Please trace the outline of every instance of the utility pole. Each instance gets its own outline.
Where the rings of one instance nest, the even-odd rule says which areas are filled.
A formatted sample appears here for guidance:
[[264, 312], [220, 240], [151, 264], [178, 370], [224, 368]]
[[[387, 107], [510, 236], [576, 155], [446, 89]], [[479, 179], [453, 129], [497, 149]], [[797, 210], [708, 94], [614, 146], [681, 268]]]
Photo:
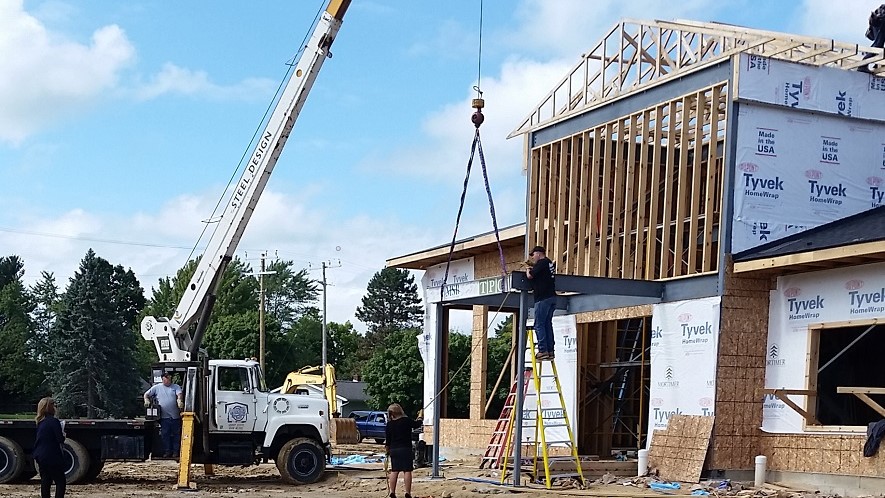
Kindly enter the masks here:
[[265, 261], [266, 261], [267, 251], [261, 253], [260, 264], [260, 271], [251, 273], [252, 276], [257, 276], [259, 280], [259, 297], [260, 301], [259, 310], [259, 361], [262, 371], [266, 373], [265, 363], [266, 341], [265, 312], [266, 305], [265, 296], [265, 289], [264, 276], [270, 274], [275, 274], [275, 271], [266, 271]]
[[327, 284], [326, 279], [326, 272], [327, 264], [324, 260], [322, 264], [323, 305], [322, 316], [322, 372], [324, 383], [324, 387], [327, 382], [326, 376], [327, 354], [327, 295], [326, 288]]
[[323, 288], [322, 317], [322, 371], [323, 385], [325, 389], [328, 382], [326, 378], [327, 358], [327, 291], [326, 270], [328, 268], [336, 268], [341, 267], [340, 260], [333, 266], [331, 261], [324, 261], [321, 263], [322, 275], [322, 279], [320, 283]]
[[266, 339], [265, 314], [265, 288], [264, 284], [265, 264], [266, 252], [261, 253], [259, 280], [260, 303], [259, 314], [259, 361], [262, 372], [266, 372], [265, 363]]

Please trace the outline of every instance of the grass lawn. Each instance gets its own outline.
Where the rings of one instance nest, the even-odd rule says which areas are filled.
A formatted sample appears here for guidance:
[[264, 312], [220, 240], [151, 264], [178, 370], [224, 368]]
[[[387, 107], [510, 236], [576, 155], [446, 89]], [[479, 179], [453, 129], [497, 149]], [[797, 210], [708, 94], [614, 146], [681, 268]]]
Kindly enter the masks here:
[[30, 413], [11, 413], [13, 414], [0, 413], [0, 419], [14, 419], [18, 420], [33, 419], [35, 415]]

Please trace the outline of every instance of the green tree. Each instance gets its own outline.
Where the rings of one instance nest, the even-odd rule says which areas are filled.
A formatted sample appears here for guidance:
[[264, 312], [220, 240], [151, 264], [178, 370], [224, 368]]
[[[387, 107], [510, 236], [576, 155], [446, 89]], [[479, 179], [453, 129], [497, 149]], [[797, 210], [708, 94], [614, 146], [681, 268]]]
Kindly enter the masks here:
[[368, 325], [367, 338], [374, 344], [383, 343], [387, 335], [395, 331], [408, 328], [420, 328], [423, 321], [423, 310], [421, 306], [414, 277], [408, 270], [395, 268], [385, 268], [375, 273], [367, 285], [367, 291], [361, 301], [361, 305], [357, 308], [355, 316]]
[[38, 359], [44, 358], [47, 352], [48, 337], [56, 321], [59, 309], [60, 301], [59, 289], [53, 273], [44, 271], [41, 274], [41, 279], [31, 286], [30, 291], [34, 305], [31, 315], [33, 329], [30, 341], [30, 348]]
[[[307, 343], [300, 336], [322, 327], [317, 308], [310, 305], [316, 300], [317, 290], [316, 283], [308, 279], [305, 270], [295, 272], [291, 261], [274, 261], [265, 269], [277, 273], [265, 276], [266, 308], [266, 376], [271, 386], [281, 383], [286, 373], [294, 369], [301, 358], [292, 358], [293, 351], [304, 353], [302, 345]], [[259, 357], [259, 284], [249, 265], [235, 257], [226, 269], [219, 287], [218, 295], [202, 345], [215, 358]], [[198, 260], [192, 260], [179, 269], [174, 277], [159, 280], [145, 309], [145, 315], [170, 316], [179, 302], [196, 268]], [[145, 367], [157, 359], [152, 346], [143, 340]], [[320, 351], [318, 342], [314, 349]]]
[[135, 367], [136, 335], [136, 321], [145, 301], [142, 289], [133, 272], [111, 264], [89, 249], [62, 296], [56, 325], [51, 332], [49, 340], [49, 359], [53, 369], [50, 375], [51, 384], [60, 409], [66, 416], [83, 415], [90, 417], [122, 416], [132, 409], [138, 393], [138, 379]]
[[336, 376], [340, 379], [350, 379], [357, 375], [361, 375], [362, 364], [357, 353], [364, 347], [363, 338], [355, 329], [352, 322], [348, 321], [342, 324], [333, 322], [327, 323], [328, 338], [327, 359], [336, 367]]
[[[511, 386], [510, 365], [508, 361], [512, 345], [513, 315], [511, 315], [496, 326], [494, 336], [489, 338], [488, 343], [486, 389], [486, 394], [491, 400], [490, 406], [486, 416], [497, 417], [503, 408]], [[501, 370], [505, 370], [501, 383], [496, 391], [492, 392]]]
[[283, 330], [290, 328], [297, 320], [308, 312], [311, 308], [315, 308], [315, 304], [318, 300], [319, 290], [317, 282], [308, 278], [306, 269], [293, 271], [293, 261], [276, 260], [267, 265], [266, 271], [274, 272], [265, 276], [265, 303], [267, 315], [275, 319]]
[[24, 273], [24, 262], [17, 256], [0, 257], [0, 391], [16, 399], [30, 401], [36, 394], [43, 379], [41, 373], [43, 369], [37, 358], [36, 352], [30, 345], [33, 325], [29, 314], [33, 308], [33, 304], [22, 280]]
[[413, 415], [423, 406], [423, 373], [424, 365], [418, 350], [418, 344], [415, 338], [418, 332], [415, 328], [395, 331], [389, 334], [382, 345], [376, 349], [363, 370], [363, 379], [367, 385], [367, 392], [370, 396], [372, 405], [376, 407], [385, 407], [394, 402], [399, 403], [409, 415]]
[[469, 418], [470, 412], [470, 382], [471, 372], [470, 355], [472, 347], [472, 336], [450, 330], [448, 344], [448, 364], [446, 418]]

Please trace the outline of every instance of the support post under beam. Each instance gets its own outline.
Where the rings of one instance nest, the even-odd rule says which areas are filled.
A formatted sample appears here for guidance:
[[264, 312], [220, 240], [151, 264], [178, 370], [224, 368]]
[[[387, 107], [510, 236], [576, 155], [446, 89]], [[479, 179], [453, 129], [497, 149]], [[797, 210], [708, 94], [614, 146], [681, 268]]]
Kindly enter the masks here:
[[525, 391], [524, 382], [526, 338], [527, 334], [526, 327], [526, 322], [528, 315], [528, 294], [523, 290], [520, 294], [519, 318], [517, 347], [514, 353], [516, 357], [516, 400], [512, 446], [514, 450], [513, 467], [513, 486], [521, 486], [522, 435], [523, 423], [524, 395]]
[[435, 350], [433, 394], [433, 448], [432, 452], [433, 458], [431, 478], [440, 478], [439, 469], [440, 445], [440, 408], [439, 397], [441, 393], [442, 384], [441, 359], [443, 354], [442, 347], [442, 332], [444, 321], [442, 316], [444, 309], [442, 303], [437, 303], [435, 307], [436, 327], [436, 331], [434, 339]]

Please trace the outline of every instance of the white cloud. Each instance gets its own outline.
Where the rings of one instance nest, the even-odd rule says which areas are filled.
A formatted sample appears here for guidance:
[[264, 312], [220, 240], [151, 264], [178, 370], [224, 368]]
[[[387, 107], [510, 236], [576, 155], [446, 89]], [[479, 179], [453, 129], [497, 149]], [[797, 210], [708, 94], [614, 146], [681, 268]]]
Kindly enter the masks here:
[[[506, 140], [507, 136], [565, 72], [569, 65], [565, 60], [557, 60], [546, 63], [512, 57], [502, 65], [499, 76], [482, 78], [481, 85], [485, 102], [485, 121], [481, 128], [483, 147], [490, 174], [518, 175], [522, 167], [522, 139]], [[425, 138], [415, 145], [403, 146], [386, 151], [384, 157], [372, 159], [365, 166], [374, 170], [391, 171], [405, 175], [415, 175], [453, 182], [462, 181], [475, 129], [469, 120], [472, 114], [471, 101], [475, 96], [474, 91], [466, 91], [463, 99], [428, 114], [421, 125]], [[474, 164], [478, 167], [478, 156]]]
[[50, 33], [39, 20], [25, 12], [22, 0], [7, 0], [0, 3], [0, 74], [0, 140], [15, 144], [44, 127], [74, 112], [116, 85], [121, 71], [133, 60], [135, 51], [121, 28], [115, 25], [104, 26], [94, 31], [89, 44], [80, 44], [55, 33]]
[[672, 20], [681, 17], [695, 18], [700, 12], [709, 17], [714, 15], [721, 4], [710, 0], [683, 0], [676, 3], [657, 0], [634, 0], [627, 2], [612, 0], [600, 0], [593, 2], [582, 0], [523, 0], [514, 12], [519, 25], [513, 31], [498, 35], [512, 47], [535, 54], [549, 54], [554, 57], [566, 57], [576, 63], [580, 54], [588, 51], [607, 34], [609, 29], [624, 18], [648, 20], [655, 19]]
[[[142, 212], [130, 217], [91, 213], [78, 209], [50, 218], [23, 215], [22, 222], [12, 231], [0, 231], [0, 242], [5, 254], [17, 254], [23, 258], [26, 272], [25, 281], [30, 284], [37, 280], [43, 270], [54, 272], [62, 291], [89, 247], [111, 263], [133, 268], [148, 296], [160, 277], [173, 275], [186, 261], [192, 246], [216, 202], [215, 193], [175, 197], [153, 212]], [[327, 270], [328, 292], [328, 320], [337, 322], [352, 321], [360, 331], [366, 328], [353, 316], [373, 274], [381, 269], [396, 243], [389, 234], [397, 234], [397, 238], [423, 248], [436, 243], [424, 228], [403, 226], [394, 220], [381, 220], [358, 214], [342, 221], [331, 220], [312, 198], [319, 193], [310, 187], [307, 192], [282, 193], [266, 190], [235, 254], [257, 268], [259, 255], [263, 251], [286, 260], [293, 260], [296, 268], [318, 268], [322, 261], [341, 260], [341, 265]], [[137, 242], [165, 247], [120, 244], [109, 241]], [[320, 279], [321, 273], [311, 270], [310, 277]]]
[[863, 36], [868, 26], [868, 19], [872, 10], [878, 6], [879, 2], [867, 0], [841, 0], [837, 2], [825, 0], [804, 0], [799, 10], [799, 29], [803, 34], [834, 39], [838, 41], [852, 42], [868, 46], [870, 42]]
[[188, 69], [167, 62], [157, 74], [151, 77], [149, 82], [138, 86], [133, 91], [138, 100], [148, 100], [167, 94], [198, 95], [214, 99], [239, 99], [261, 95], [265, 95], [272, 91], [276, 83], [268, 79], [248, 78], [234, 85], [224, 86], [213, 83], [206, 72]]

